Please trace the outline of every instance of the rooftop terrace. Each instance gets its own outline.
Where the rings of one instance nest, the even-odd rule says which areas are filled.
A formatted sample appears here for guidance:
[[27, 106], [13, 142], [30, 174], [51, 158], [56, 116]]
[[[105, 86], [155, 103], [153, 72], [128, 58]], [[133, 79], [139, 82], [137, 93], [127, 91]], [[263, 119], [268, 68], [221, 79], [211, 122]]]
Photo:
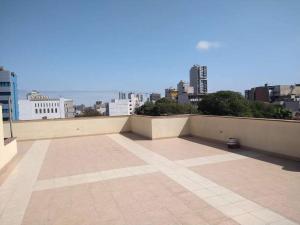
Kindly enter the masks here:
[[[160, 122], [151, 121], [151, 131], [143, 130], [153, 118], [137, 117], [130, 122], [124, 122], [119, 130], [127, 132], [121, 133], [110, 130], [101, 134], [92, 134], [82, 128], [81, 123], [89, 124], [91, 120], [98, 126], [98, 119], [71, 120], [58, 121], [56, 125], [49, 126], [53, 121], [27, 122], [13, 124], [18, 137], [18, 154], [0, 172], [0, 225], [66, 225], [70, 224], [87, 225], [210, 225], [258, 225], [262, 224], [283, 225], [300, 224], [300, 163], [292, 159], [278, 158], [278, 152], [274, 146], [274, 154], [270, 155], [270, 149], [264, 152], [254, 150], [249, 146], [250, 140], [243, 140], [243, 131], [240, 131], [242, 148], [230, 152], [220, 140], [213, 141], [190, 133], [191, 124], [182, 123], [184, 117], [164, 118], [159, 118]], [[54, 132], [46, 133], [42, 130], [30, 139], [25, 130], [30, 128], [34, 130], [38, 123], [40, 127], [47, 125]], [[65, 134], [61, 133], [61, 137], [49, 137], [60, 132], [53, 130], [59, 128], [62, 122], [64, 127], [69, 122], [75, 123], [73, 132], [86, 132], [73, 135], [70, 127], [65, 129]], [[295, 151], [293, 142], [285, 148], [290, 158], [294, 157]], [[277, 129], [286, 129], [291, 124], [281, 121]], [[219, 123], [218, 132], [221, 128], [225, 139], [228, 131], [222, 128]], [[110, 119], [110, 128], [117, 126], [109, 117], [101, 120]], [[124, 120], [124, 116], [112, 120]], [[137, 125], [135, 119], [143, 121]], [[165, 125], [170, 129], [162, 130]], [[254, 129], [256, 120], [250, 129]], [[180, 123], [181, 129], [175, 127]], [[144, 137], [151, 134], [152, 138]], [[241, 121], [238, 126], [244, 126]], [[89, 127], [94, 132], [100, 132]], [[292, 128], [287, 130], [295, 132]], [[297, 129], [300, 123], [296, 123]], [[175, 131], [179, 135], [173, 135]]]

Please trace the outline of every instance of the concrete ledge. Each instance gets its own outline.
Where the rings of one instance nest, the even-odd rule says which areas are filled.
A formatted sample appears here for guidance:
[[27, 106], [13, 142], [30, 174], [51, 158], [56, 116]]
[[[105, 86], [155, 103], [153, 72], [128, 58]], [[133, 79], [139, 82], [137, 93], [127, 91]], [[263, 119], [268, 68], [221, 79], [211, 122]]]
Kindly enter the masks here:
[[[100, 134], [114, 133], [125, 132], [130, 131], [129, 115], [124, 117], [96, 117], [80, 119], [47, 120], [29, 121], [25, 121], [13, 122], [12, 126], [14, 136], [19, 140], [45, 139], [52, 138], [67, 137], [87, 135]], [[6, 138], [10, 135], [9, 123], [4, 123], [4, 132]]]
[[[114, 133], [127, 132], [134, 132], [148, 139], [155, 139], [175, 137], [191, 135], [225, 143], [229, 137], [238, 138], [242, 146], [283, 156], [298, 159], [300, 158], [300, 121], [251, 118], [238, 117], [218, 116], [196, 115], [156, 116], [148, 116], [132, 115], [134, 116], [110, 117], [101, 117], [55, 120], [25, 121], [14, 122], [13, 127], [14, 135], [20, 140], [24, 140], [56, 138]], [[9, 136], [9, 124], [5, 122], [5, 136]]]
[[16, 139], [11, 139], [10, 142], [6, 143], [0, 150], [0, 170], [7, 165], [8, 161], [9, 163], [13, 157], [17, 154], [17, 144]]

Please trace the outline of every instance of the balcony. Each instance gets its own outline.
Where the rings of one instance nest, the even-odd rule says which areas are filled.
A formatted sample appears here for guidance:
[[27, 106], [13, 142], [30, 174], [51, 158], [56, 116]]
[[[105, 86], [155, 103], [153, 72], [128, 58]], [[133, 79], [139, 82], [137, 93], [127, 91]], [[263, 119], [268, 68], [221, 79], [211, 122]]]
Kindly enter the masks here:
[[[148, 224], [153, 225], [208, 224], [212, 225], [247, 224], [300, 224], [300, 165], [298, 161], [300, 157], [300, 122], [291, 121], [188, 115], [168, 117], [129, 116], [119, 117], [103, 117], [57, 120], [27, 121], [13, 123], [13, 130], [18, 142], [18, 155], [0, 171], [0, 224], [56, 224], [139, 225]], [[224, 144], [229, 137], [239, 138], [242, 148], [229, 151]], [[9, 136], [9, 125], [4, 123], [4, 136]]]

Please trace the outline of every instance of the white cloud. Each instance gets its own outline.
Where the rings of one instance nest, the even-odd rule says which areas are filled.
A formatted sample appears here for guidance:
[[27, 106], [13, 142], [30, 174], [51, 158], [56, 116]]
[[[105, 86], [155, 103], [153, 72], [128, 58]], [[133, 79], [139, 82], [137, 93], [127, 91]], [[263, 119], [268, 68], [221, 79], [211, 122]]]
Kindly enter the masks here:
[[196, 50], [197, 49], [201, 51], [208, 51], [210, 49], [215, 48], [219, 48], [221, 46], [219, 42], [213, 42], [207, 41], [201, 40], [203, 41], [199, 41], [196, 46]]

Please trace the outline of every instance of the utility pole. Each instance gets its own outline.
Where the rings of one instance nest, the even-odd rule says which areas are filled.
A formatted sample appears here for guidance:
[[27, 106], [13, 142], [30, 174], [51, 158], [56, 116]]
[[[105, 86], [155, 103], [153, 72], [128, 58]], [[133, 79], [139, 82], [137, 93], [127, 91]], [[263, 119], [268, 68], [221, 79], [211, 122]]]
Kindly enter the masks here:
[[10, 130], [11, 138], [13, 138], [12, 122], [12, 115], [11, 102], [11, 98], [10, 96], [8, 100], [9, 106], [9, 116]]

